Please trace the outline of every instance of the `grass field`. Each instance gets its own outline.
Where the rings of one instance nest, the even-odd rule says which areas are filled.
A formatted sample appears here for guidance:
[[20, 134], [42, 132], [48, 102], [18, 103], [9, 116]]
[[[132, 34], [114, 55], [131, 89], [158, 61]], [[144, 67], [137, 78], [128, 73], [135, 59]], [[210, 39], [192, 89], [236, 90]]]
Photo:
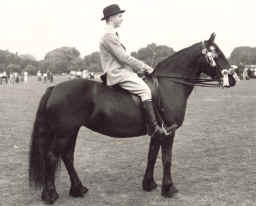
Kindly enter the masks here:
[[[68, 206], [72, 205], [81, 206], [103, 206], [108, 205], [117, 206], [256, 206], [256, 84], [256, 80], [249, 81], [241, 81], [237, 87], [229, 89], [195, 88], [189, 99], [184, 125], [177, 131], [174, 146], [173, 165], [172, 169], [174, 181], [180, 192], [171, 199], [166, 199], [160, 196], [160, 185], [155, 191], [148, 193], [143, 191], [141, 185], [145, 167], [149, 140], [147, 136], [123, 140], [113, 139], [93, 132], [85, 128], [81, 128], [77, 144], [75, 158], [75, 164], [82, 181], [90, 189], [84, 198], [73, 199], [68, 195], [70, 183], [66, 170], [63, 165], [59, 176], [56, 181], [57, 190], [60, 196], [55, 205]], [[10, 86], [0, 85], [0, 206], [7, 206], [32, 206], [45, 205], [40, 201], [41, 192], [28, 189], [28, 155], [31, 131], [36, 111], [40, 98], [49, 84], [44, 84], [33, 79], [27, 83]], [[161, 156], [159, 156], [155, 171], [155, 178], [158, 184], [161, 185], [162, 173]], [[57, 82], [62, 81], [65, 77], [58, 77]]]

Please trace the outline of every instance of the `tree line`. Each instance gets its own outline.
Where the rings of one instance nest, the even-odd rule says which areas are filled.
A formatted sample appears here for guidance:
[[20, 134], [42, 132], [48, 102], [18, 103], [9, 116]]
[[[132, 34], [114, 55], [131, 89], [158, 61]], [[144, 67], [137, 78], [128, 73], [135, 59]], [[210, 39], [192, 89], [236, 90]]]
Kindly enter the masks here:
[[[82, 58], [79, 51], [73, 47], [63, 47], [52, 50], [45, 55], [44, 59], [39, 61], [35, 59], [32, 55], [19, 55], [16, 53], [12, 53], [7, 50], [0, 50], [0, 72], [6, 71], [8, 73], [15, 72], [19, 72], [27, 71], [30, 75], [35, 75], [39, 69], [41, 72], [45, 72], [48, 70], [56, 74], [68, 73], [72, 70], [78, 71], [79, 70], [87, 70], [90, 72], [102, 72], [100, 61], [100, 57], [99, 52], [94, 52]], [[142, 48], [137, 51], [131, 52], [131, 55], [143, 61], [154, 68], [159, 62], [175, 53], [174, 49], [165, 45], [158, 45], [153, 43], [146, 46], [147, 47]], [[256, 64], [256, 47], [236, 47], [232, 52], [229, 58], [230, 63], [235, 65], [242, 64]]]

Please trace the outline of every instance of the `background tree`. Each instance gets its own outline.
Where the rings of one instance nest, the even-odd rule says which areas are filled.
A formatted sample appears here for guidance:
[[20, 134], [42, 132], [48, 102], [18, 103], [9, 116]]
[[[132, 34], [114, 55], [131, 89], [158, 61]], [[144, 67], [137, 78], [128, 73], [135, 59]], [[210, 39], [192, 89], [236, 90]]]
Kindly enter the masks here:
[[33, 56], [29, 54], [23, 54], [19, 55], [20, 58], [24, 60], [36, 61], [36, 58]]
[[0, 63], [0, 73], [5, 71], [6, 69], [6, 68], [5, 64]]
[[52, 71], [54, 73], [66, 73], [70, 71], [70, 70], [74, 70], [83, 69], [82, 66], [82, 61], [80, 57], [80, 53], [76, 48], [70, 47], [61, 47], [47, 53], [44, 59], [41, 63], [41, 64], [40, 68], [42, 72], [44, 72], [48, 70]]
[[[81, 58], [80, 53], [76, 48], [72, 47], [61, 47], [48, 52], [43, 60], [37, 61], [31, 54], [26, 54], [18, 55], [18, 53], [13, 53], [6, 50], [0, 50], [0, 72], [6, 71], [9, 73], [14, 71], [19, 73], [25, 70], [31, 74], [35, 74], [39, 69], [43, 72], [47, 71], [48, 69], [55, 73], [59, 73], [68, 72], [71, 70], [81, 70], [85, 69], [91, 72], [102, 72], [100, 60], [100, 56], [99, 52], [94, 52]], [[154, 67], [160, 62], [164, 59], [170, 56], [175, 52], [172, 48], [165, 45], [156, 45], [155, 43], [151, 43], [145, 47], [141, 48], [137, 51], [132, 52], [131, 55], [143, 61], [149, 65]], [[244, 64], [242, 65], [251, 64], [256, 64], [256, 47], [243, 46], [234, 48], [230, 56], [229, 60], [231, 64], [239, 65]]]
[[37, 71], [39, 67], [39, 63], [34, 56], [33, 56], [29, 54], [25, 54], [23, 55], [19, 55], [20, 61], [21, 70], [23, 71], [27, 71], [28, 73], [32, 75], [36, 74]]
[[38, 70], [38, 68], [33, 65], [29, 64], [24, 68], [24, 71], [28, 72], [30, 75], [36, 75], [36, 74]]
[[[14, 54], [10, 52], [7, 50], [0, 50], [0, 58], [1, 70], [3, 71], [7, 71], [8, 69], [8, 68], [12, 69], [13, 67], [13, 65], [18, 65], [20, 64], [20, 60], [21, 60], [18, 56], [17, 54]], [[12, 65], [9, 68], [8, 66], [8, 65]], [[20, 69], [23, 67], [19, 67]], [[17, 66], [16, 69], [18, 68]]]
[[244, 46], [242, 47], [236, 47], [232, 52], [229, 59], [231, 64], [239, 65], [240, 63], [245, 64], [256, 64], [256, 47], [250, 47]]
[[21, 66], [18, 64], [12, 64], [12, 63], [8, 65], [6, 69], [9, 73], [18, 72], [22, 71], [21, 70]]
[[132, 52], [131, 55], [141, 60], [151, 66], [154, 67], [160, 62], [166, 58], [172, 55], [175, 51], [170, 47], [164, 45], [160, 45], [158, 46], [154, 43], [147, 45], [147, 47], [139, 49], [137, 52]]
[[100, 59], [100, 55], [99, 52], [94, 52], [89, 55], [85, 56], [83, 62], [84, 60], [84, 64], [88, 71], [93, 72], [101, 72], [103, 71], [101, 65]]
[[28, 54], [24, 55], [18, 55], [18, 53], [12, 53], [7, 50], [0, 50], [0, 72], [1, 72], [5, 71], [9, 73], [14, 72], [18, 72], [20, 73], [29, 65], [33, 66], [34, 68], [38, 68], [39, 64], [39, 63], [33, 56]]

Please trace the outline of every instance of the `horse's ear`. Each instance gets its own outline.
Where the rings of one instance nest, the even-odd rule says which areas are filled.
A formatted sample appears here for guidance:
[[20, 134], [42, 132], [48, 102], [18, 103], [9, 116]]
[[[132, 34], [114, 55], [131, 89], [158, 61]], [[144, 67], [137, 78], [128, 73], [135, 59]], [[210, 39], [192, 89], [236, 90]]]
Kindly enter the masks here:
[[212, 33], [208, 41], [212, 43], [214, 42], [216, 35], [215, 33]]

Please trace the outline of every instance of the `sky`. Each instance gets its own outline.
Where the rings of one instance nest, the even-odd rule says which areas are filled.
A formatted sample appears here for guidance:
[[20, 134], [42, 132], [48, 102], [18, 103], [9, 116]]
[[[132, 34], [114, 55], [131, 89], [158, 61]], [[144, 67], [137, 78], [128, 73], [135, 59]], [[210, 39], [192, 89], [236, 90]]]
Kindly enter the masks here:
[[171, 47], [176, 51], [184, 48], [203, 40], [207, 40], [212, 32], [216, 32], [216, 43], [228, 58], [234, 48], [240, 46], [256, 47], [256, 30], [255, 26], [256, 12], [256, 0], [89, 0], [0, 0], [1, 4], [0, 11], [0, 49], [20, 54], [31, 54], [38, 60], [43, 59], [46, 53], [57, 48], [65, 46], [74, 47], [80, 51], [82, 57], [98, 50], [99, 41], [106, 23], [100, 20], [103, 16], [102, 12], [103, 8], [113, 3], [117, 3], [122, 9], [127, 11], [122, 15], [124, 20], [119, 31], [120, 38], [122, 42], [130, 52], [135, 51], [152, 43], [159, 45], [166, 45]]

